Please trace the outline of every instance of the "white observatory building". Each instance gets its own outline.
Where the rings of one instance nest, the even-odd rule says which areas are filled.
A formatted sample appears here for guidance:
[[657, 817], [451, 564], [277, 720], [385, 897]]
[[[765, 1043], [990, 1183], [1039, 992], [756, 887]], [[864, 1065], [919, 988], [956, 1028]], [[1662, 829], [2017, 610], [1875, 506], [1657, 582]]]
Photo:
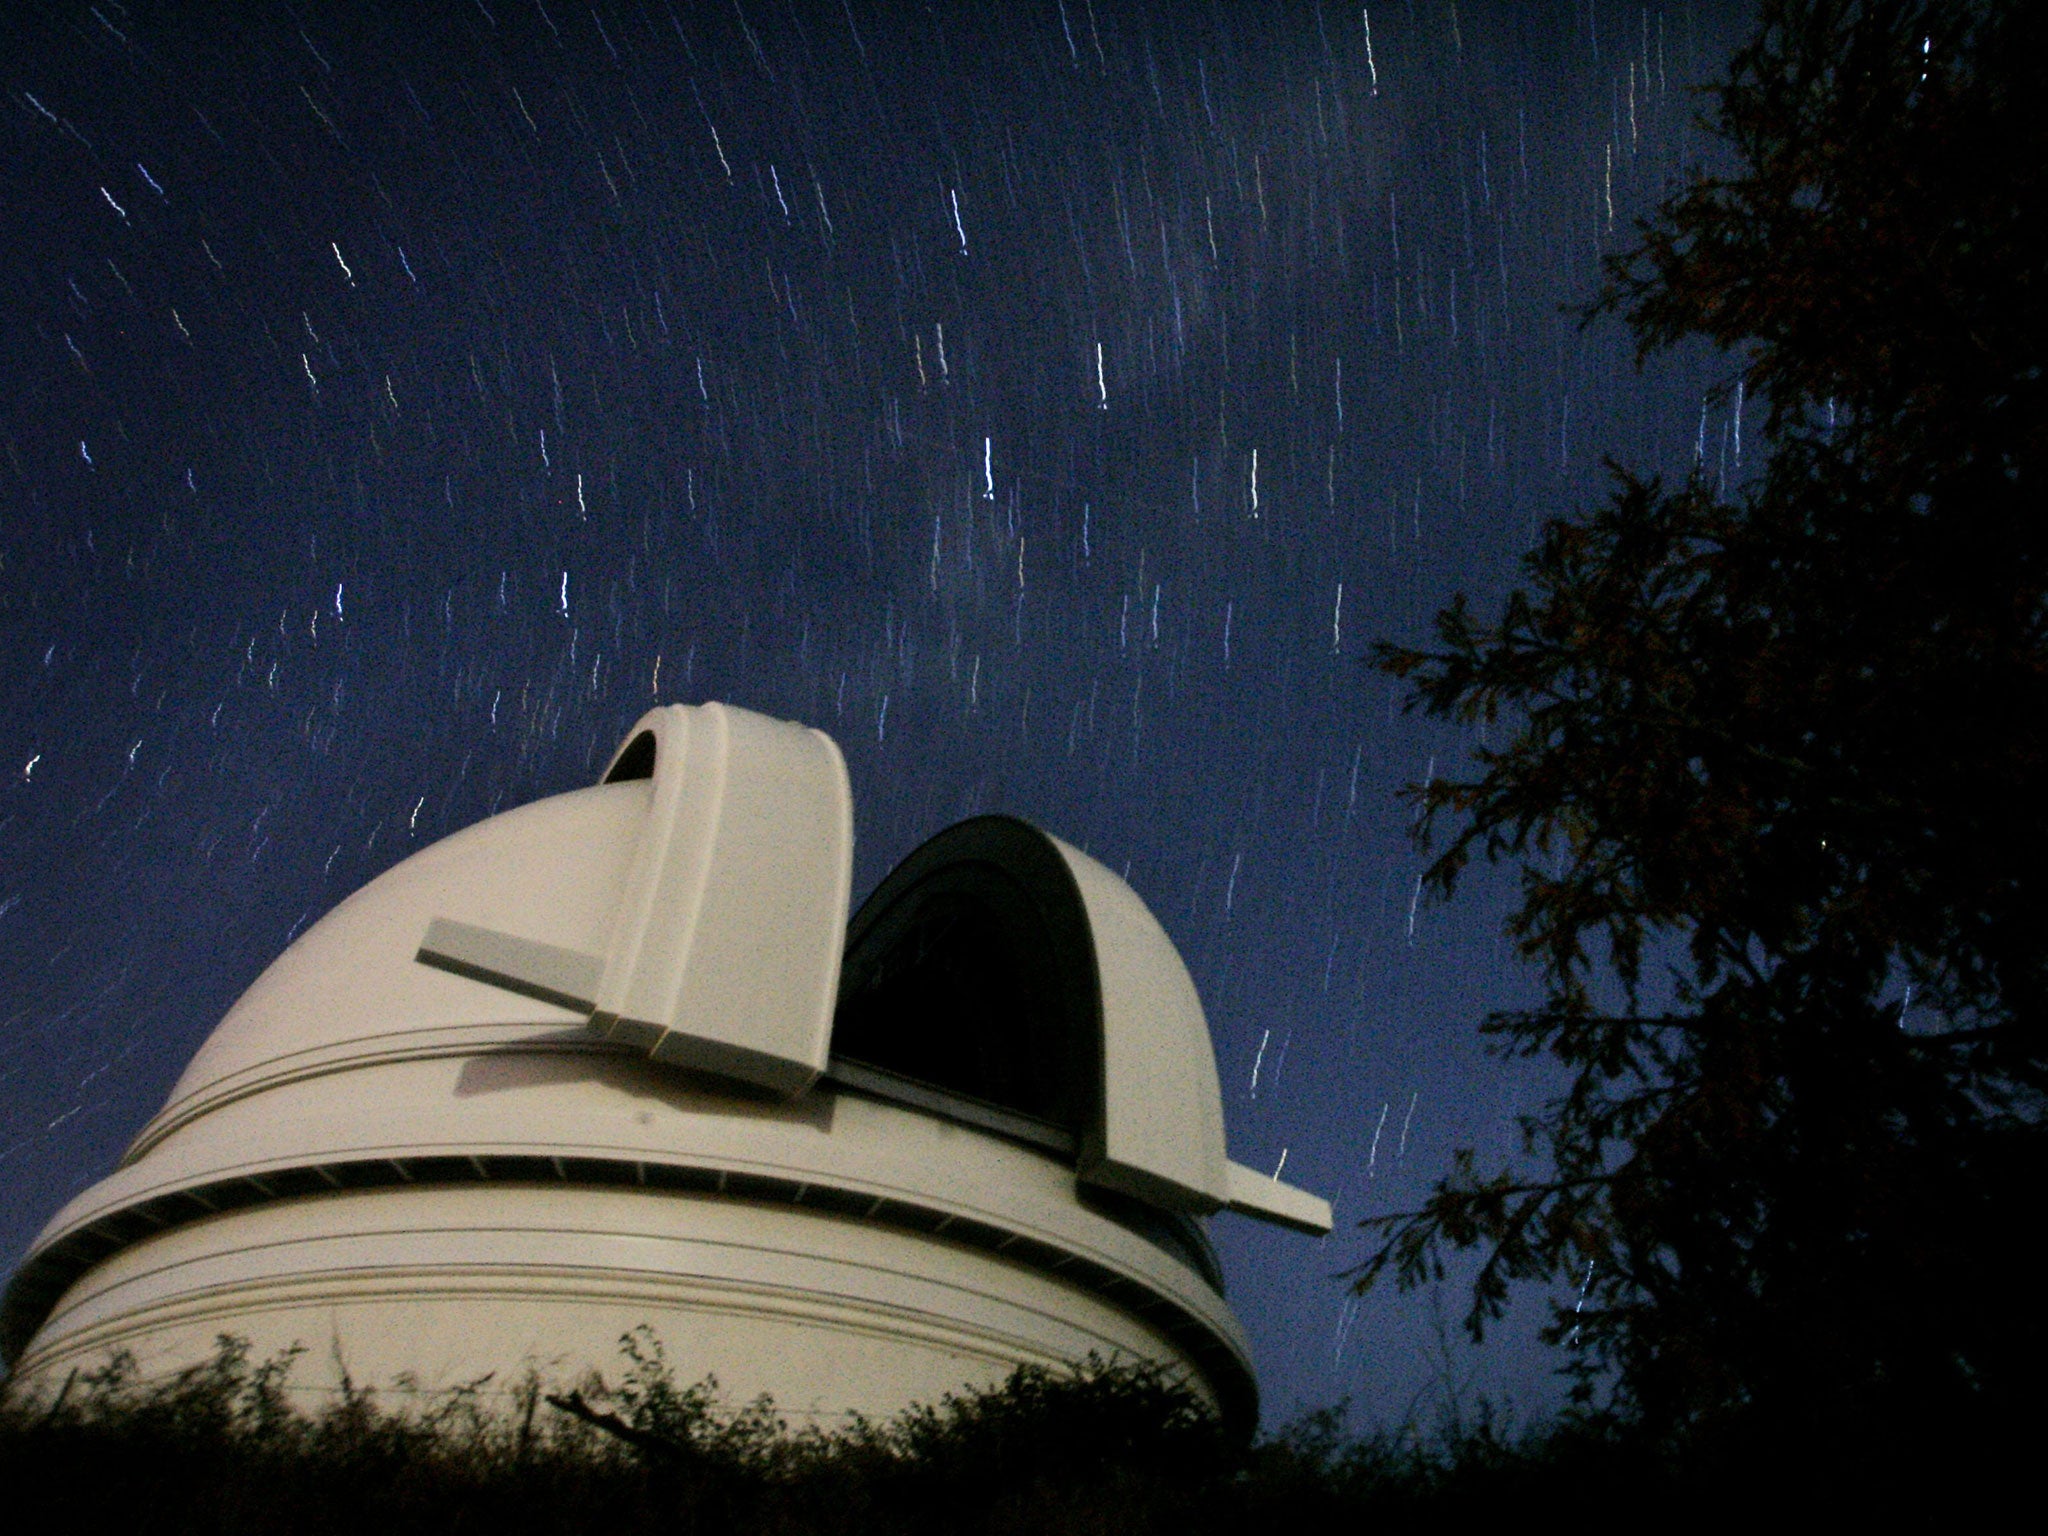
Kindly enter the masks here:
[[786, 1414], [871, 1416], [1093, 1352], [1175, 1367], [1235, 1425], [1256, 1419], [1256, 1387], [1202, 1219], [1225, 1207], [1315, 1234], [1330, 1227], [1326, 1202], [1227, 1160], [1219, 1083], [1203, 1010], [1177, 951], [1136, 893], [1097, 861], [1021, 821], [988, 815], [957, 824], [912, 853], [849, 922], [851, 795], [841, 754], [825, 734], [712, 703], [655, 709], [636, 725], [598, 784], [494, 816], [407, 858], [340, 904], [287, 948], [227, 1013], [115, 1171], [57, 1213], [17, 1269], [0, 1308], [0, 1337], [14, 1389], [42, 1393], [125, 1348], [149, 1378], [210, 1358], [220, 1334], [246, 1338], [256, 1359], [302, 1344], [295, 1385], [490, 1382], [505, 1391], [532, 1369], [550, 1383], [617, 1368], [621, 1335], [649, 1325], [681, 1382], [714, 1374], [729, 1402], [771, 1393]]

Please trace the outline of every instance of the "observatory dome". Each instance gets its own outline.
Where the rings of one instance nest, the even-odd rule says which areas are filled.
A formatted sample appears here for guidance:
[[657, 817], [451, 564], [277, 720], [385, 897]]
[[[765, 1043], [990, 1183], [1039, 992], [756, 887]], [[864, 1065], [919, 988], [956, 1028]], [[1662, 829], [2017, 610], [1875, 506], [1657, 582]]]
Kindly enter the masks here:
[[770, 1392], [785, 1413], [887, 1415], [914, 1401], [1095, 1352], [1173, 1367], [1239, 1425], [1256, 1418], [1256, 1384], [1201, 1221], [1226, 1206], [1311, 1233], [1329, 1229], [1327, 1204], [1228, 1160], [1214, 1058], [1199, 999], [1175, 949], [1135, 891], [1095, 860], [1022, 821], [990, 816], [956, 824], [915, 851], [849, 920], [851, 794], [838, 748], [822, 733], [711, 703], [653, 710], [636, 725], [598, 784], [493, 816], [409, 857], [336, 906], [261, 974], [203, 1045], [117, 1169], [59, 1211], [35, 1242], [0, 1304], [0, 1341], [18, 1387], [37, 1393], [123, 1349], [150, 1375], [206, 1359], [221, 1334], [246, 1339], [259, 1359], [300, 1345], [297, 1391], [397, 1380], [509, 1392], [529, 1373], [562, 1383], [616, 1365], [621, 1335], [651, 1327], [681, 1380], [713, 1374], [734, 1401]]

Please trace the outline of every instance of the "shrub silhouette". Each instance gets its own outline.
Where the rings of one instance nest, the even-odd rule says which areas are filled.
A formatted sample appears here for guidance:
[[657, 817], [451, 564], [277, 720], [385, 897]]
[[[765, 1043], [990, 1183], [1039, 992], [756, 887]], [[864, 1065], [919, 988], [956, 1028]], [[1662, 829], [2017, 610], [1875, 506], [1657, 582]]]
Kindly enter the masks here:
[[300, 1349], [255, 1361], [245, 1340], [222, 1336], [211, 1358], [170, 1378], [146, 1382], [125, 1353], [75, 1375], [51, 1401], [16, 1392], [0, 1405], [0, 1480], [15, 1518], [146, 1533], [527, 1532], [961, 1533], [1113, 1532], [1117, 1536], [1287, 1531], [1289, 1536], [1454, 1518], [1521, 1517], [1543, 1500], [1582, 1500], [1589, 1486], [1611, 1496], [1727, 1503], [1747, 1493], [1685, 1476], [1601, 1418], [1572, 1416], [1519, 1433], [1485, 1408], [1446, 1416], [1433, 1433], [1349, 1434], [1342, 1407], [1320, 1410], [1249, 1446], [1228, 1434], [1187, 1385], [1160, 1368], [1092, 1359], [1069, 1369], [1021, 1368], [1000, 1386], [952, 1394], [889, 1419], [792, 1428], [769, 1400], [723, 1405], [714, 1379], [679, 1385], [653, 1332], [642, 1327], [622, 1339], [620, 1369], [555, 1392], [531, 1373], [506, 1393], [487, 1380], [430, 1392], [407, 1380], [380, 1390], [349, 1381], [317, 1410], [300, 1409], [290, 1389]]

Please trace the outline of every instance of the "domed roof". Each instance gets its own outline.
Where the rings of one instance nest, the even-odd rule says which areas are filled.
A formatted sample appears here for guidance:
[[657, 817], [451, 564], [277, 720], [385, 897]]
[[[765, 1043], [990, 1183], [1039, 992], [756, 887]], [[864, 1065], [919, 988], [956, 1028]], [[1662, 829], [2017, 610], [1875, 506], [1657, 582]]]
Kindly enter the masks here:
[[[453, 1221], [469, 1187], [672, 1188], [842, 1215], [1022, 1262], [1148, 1320], [1242, 1408], [1251, 1382], [1198, 1217], [1225, 1207], [1315, 1234], [1331, 1224], [1326, 1202], [1228, 1160], [1214, 1055], [1198, 996], [1172, 943], [1132, 888], [1088, 855], [1013, 817], [978, 817], [949, 828], [912, 853], [847, 922], [852, 833], [847, 771], [833, 742], [816, 731], [714, 704], [655, 709], [638, 722], [599, 783], [492, 817], [408, 857], [333, 909], [272, 964], [220, 1022], [115, 1173], [77, 1196], [39, 1236], [0, 1305], [0, 1350], [16, 1358], [54, 1308], [71, 1334], [91, 1312], [95, 1266], [233, 1210], [285, 1219], [295, 1199], [376, 1187], [442, 1191], [424, 1209]], [[260, 1292], [270, 1249], [257, 1241], [230, 1265]], [[889, 1261], [911, 1274], [935, 1261], [905, 1248]]]
[[[599, 784], [495, 816], [410, 857], [334, 909], [280, 957], [225, 1017], [131, 1151], [130, 1160], [209, 1107], [284, 1081], [379, 1060], [528, 1043], [563, 1034], [606, 1039], [747, 1090], [794, 1098], [825, 1072], [920, 1103], [919, 1086], [944, 1092], [951, 1110], [1007, 1109], [1069, 1133], [1083, 1180], [1169, 1210], [1201, 1214], [1227, 1207], [1312, 1232], [1328, 1230], [1327, 1203], [1228, 1160], [1214, 1053], [1199, 998], [1174, 945], [1134, 890], [1090, 856], [1012, 817], [978, 817], [942, 832], [905, 859], [846, 925], [851, 868], [851, 799], [843, 758], [824, 733], [716, 704], [653, 709], [637, 723]], [[958, 1064], [961, 1055], [1012, 1064], [993, 1086]]]

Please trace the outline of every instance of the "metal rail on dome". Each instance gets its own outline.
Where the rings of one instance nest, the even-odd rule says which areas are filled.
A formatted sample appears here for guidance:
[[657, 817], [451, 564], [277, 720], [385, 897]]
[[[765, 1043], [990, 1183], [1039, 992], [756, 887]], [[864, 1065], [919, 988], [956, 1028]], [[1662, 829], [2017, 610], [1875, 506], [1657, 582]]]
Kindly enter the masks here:
[[1078, 1138], [1070, 1129], [997, 1104], [903, 1075], [849, 1057], [835, 1056], [828, 1064], [826, 1077], [843, 1088], [1017, 1141], [1054, 1154], [1071, 1164], [1078, 1151]]

